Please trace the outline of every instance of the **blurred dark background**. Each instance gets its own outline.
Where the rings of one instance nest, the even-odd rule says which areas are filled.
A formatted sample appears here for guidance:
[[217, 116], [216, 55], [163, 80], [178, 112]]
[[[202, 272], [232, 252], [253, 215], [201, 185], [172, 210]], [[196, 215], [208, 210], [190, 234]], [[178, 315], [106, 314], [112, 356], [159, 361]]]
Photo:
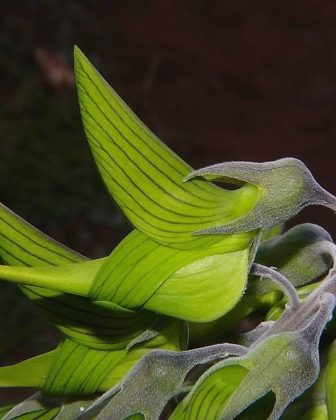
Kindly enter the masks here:
[[[334, 0], [259, 1], [163, 0], [116, 0], [112, 1], [74, 0], [22, 0], [14, 1], [1, 0], [0, 35], [0, 95], [1, 101], [0, 124], [0, 187], [1, 201], [50, 235], [81, 252], [93, 257], [106, 255], [130, 228], [107, 195], [96, 172], [82, 129], [72, 71], [72, 45], [77, 44], [136, 113], [156, 134], [195, 168], [225, 160], [242, 160], [263, 161], [292, 156], [302, 159], [324, 187], [335, 194], [336, 80], [336, 4]], [[38, 316], [24, 311], [13, 316], [9, 309], [15, 306], [18, 298], [13, 290], [13, 297], [0, 304], [0, 322], [6, 318], [5, 329], [12, 331], [18, 324], [25, 325], [26, 313], [40, 325]], [[319, 223], [336, 236], [336, 226], [331, 212], [324, 208], [306, 209], [292, 222], [307, 221]], [[7, 336], [5, 349], [0, 346], [0, 355], [9, 349]], [[38, 348], [54, 343], [53, 336]], [[26, 338], [31, 336], [30, 328], [26, 327]], [[43, 332], [50, 330], [41, 323]], [[5, 361], [13, 358], [12, 350]], [[20, 359], [20, 349], [15, 355]]]

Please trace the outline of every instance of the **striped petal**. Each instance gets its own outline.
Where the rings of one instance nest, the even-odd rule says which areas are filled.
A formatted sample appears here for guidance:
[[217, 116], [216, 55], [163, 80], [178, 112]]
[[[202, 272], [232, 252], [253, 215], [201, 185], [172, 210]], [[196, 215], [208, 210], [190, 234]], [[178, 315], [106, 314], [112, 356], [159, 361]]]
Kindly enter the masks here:
[[203, 241], [192, 236], [193, 232], [200, 229], [219, 225], [241, 216], [254, 207], [259, 195], [257, 187], [248, 184], [235, 191], [223, 190], [203, 180], [194, 180], [183, 184], [183, 179], [192, 169], [165, 146], [132, 112], [95, 69], [79, 49], [75, 47], [75, 71], [80, 105], [85, 132], [99, 170], [110, 193], [134, 226], [151, 238], [161, 243], [180, 248], [196, 246]]
[[[138, 311], [144, 309], [189, 321], [206, 322], [218, 318], [230, 310], [239, 300], [246, 286], [250, 250], [253, 234], [249, 233], [220, 237], [211, 245], [190, 249], [177, 249], [157, 243], [141, 232], [136, 230], [125, 238], [106, 260], [85, 261], [57, 266], [45, 266], [28, 268], [0, 266], [0, 278], [34, 287], [26, 292], [61, 330], [78, 342], [98, 348], [122, 346], [125, 340], [141, 333], [140, 328], [146, 329], [153, 318], [145, 312], [129, 313], [121, 308]], [[89, 305], [80, 296], [86, 296], [104, 308], [98, 309], [94, 303]], [[90, 312], [90, 318], [84, 315]]]
[[250, 236], [236, 235], [232, 237], [225, 237], [211, 246], [188, 250], [179, 250], [158, 244], [139, 231], [133, 231], [114, 251], [102, 266], [94, 280], [89, 294], [92, 300], [99, 302], [107, 301], [132, 310], [145, 309], [176, 317], [184, 320], [206, 322], [219, 317], [230, 310], [240, 298], [246, 286], [249, 250], [251, 242]]
[[51, 265], [55, 266], [73, 263], [87, 260], [87, 258], [73, 251], [47, 236], [21, 218], [1, 203], [0, 204], [0, 258], [6, 263], [10, 265], [21, 266], [38, 266]]
[[[29, 286], [20, 286], [25, 295], [32, 300], [44, 315], [66, 336], [72, 338], [76, 342], [97, 349], [121, 349], [126, 347], [129, 342], [142, 333], [154, 322], [155, 314], [145, 311], [134, 312], [130, 311], [114, 310], [110, 307], [106, 308], [97, 305], [86, 298], [41, 287]], [[65, 272], [63, 267], [72, 267], [71, 271], [77, 276], [79, 272], [79, 267], [83, 264], [92, 264], [86, 258], [67, 248], [42, 233], [0, 203], [0, 257], [6, 263], [14, 266], [13, 271], [19, 275], [24, 266], [33, 267], [31, 277], [36, 280], [38, 272], [42, 281], [46, 281], [47, 277], [53, 278], [54, 286], [60, 285], [64, 280]], [[11, 270], [11, 267], [0, 267], [0, 271]], [[85, 276], [82, 280], [79, 275], [79, 281], [84, 280]]]
[[60, 293], [51, 290], [36, 288], [30, 288], [24, 292], [38, 307], [42, 314], [58, 328], [65, 336], [70, 338], [77, 343], [94, 349], [105, 350], [113, 350], [124, 349], [130, 341], [134, 339], [144, 332], [155, 320], [157, 314], [147, 311], [114, 310], [110, 307], [104, 307], [96, 304], [85, 298], [68, 294]]
[[145, 335], [134, 340], [128, 347], [121, 350], [99, 350], [88, 348], [69, 339], [64, 340], [56, 350], [37, 356], [14, 365], [0, 367], [0, 387], [29, 387], [40, 388], [44, 394], [52, 396], [78, 396], [91, 395], [108, 390], [121, 380], [126, 373], [144, 356], [155, 349], [184, 350], [186, 329], [183, 322], [164, 318], [157, 326], [155, 333]]
[[157, 336], [146, 342], [140, 343], [131, 348], [117, 351], [103, 351], [91, 349], [68, 340], [61, 344], [58, 356], [45, 379], [42, 388], [43, 392], [50, 395], [78, 396], [89, 395], [108, 390], [121, 380], [128, 370], [146, 354], [150, 352], [155, 348], [162, 348], [174, 350], [180, 350], [181, 341], [180, 343], [181, 334], [184, 334], [184, 325], [179, 321], [172, 320], [165, 323]]

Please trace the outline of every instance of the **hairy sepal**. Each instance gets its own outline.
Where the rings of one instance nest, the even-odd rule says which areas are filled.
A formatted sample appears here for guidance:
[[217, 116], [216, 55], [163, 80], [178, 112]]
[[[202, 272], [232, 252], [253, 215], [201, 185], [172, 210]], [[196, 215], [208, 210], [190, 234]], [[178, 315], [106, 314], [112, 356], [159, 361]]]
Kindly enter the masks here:
[[314, 383], [319, 373], [319, 351], [318, 347], [321, 334], [326, 324], [331, 318], [335, 303], [335, 297], [328, 289], [328, 282], [320, 290], [314, 292], [308, 301], [302, 303], [295, 309], [289, 307], [280, 319], [260, 334], [250, 347], [246, 355], [236, 359], [230, 359], [219, 363], [205, 372], [195, 385], [191, 393], [178, 405], [172, 417], [180, 420], [194, 415], [201, 419], [210, 417], [214, 419], [224, 418], [230, 419], [240, 414], [255, 401], [270, 392], [275, 393], [276, 399], [270, 419], [278, 419], [288, 405]]
[[309, 205], [322, 205], [336, 211], [336, 198], [319, 185], [303, 162], [294, 158], [285, 158], [270, 162], [261, 163], [249, 162], [225, 162], [194, 171], [185, 179], [188, 181], [200, 177], [210, 180], [234, 181], [243, 185], [255, 185], [260, 193], [255, 207], [245, 215], [228, 223], [220, 224], [214, 228], [202, 229], [197, 233], [204, 234], [229, 234], [257, 229], [265, 230], [275, 225], [286, 221], [295, 215], [305, 207]]

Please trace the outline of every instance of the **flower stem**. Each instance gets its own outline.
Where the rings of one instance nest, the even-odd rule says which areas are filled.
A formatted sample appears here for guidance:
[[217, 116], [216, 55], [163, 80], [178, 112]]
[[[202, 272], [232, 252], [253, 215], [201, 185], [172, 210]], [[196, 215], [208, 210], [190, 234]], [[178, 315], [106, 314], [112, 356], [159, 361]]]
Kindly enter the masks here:
[[39, 267], [17, 267], [0, 265], [0, 280], [4, 280], [10, 282], [23, 285], [40, 287], [81, 296], [88, 296], [92, 282], [105, 259], [100, 259], [54, 267], [47, 266]]

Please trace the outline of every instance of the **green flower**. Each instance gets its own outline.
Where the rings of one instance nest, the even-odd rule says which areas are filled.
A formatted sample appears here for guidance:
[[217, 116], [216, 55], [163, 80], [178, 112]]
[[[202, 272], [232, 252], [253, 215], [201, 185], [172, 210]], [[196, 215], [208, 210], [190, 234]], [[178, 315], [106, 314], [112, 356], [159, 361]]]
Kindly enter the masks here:
[[288, 405], [314, 383], [319, 373], [319, 343], [321, 334], [327, 322], [331, 319], [333, 310], [335, 306], [335, 298], [334, 294], [336, 281], [336, 276], [332, 274], [309, 297], [306, 301], [297, 306], [289, 305], [282, 317], [275, 323], [270, 323], [257, 332], [247, 354], [237, 358], [230, 358], [216, 364], [201, 376], [191, 391], [177, 407], [170, 419], [180, 420], [189, 418], [206, 419], [232, 419], [241, 414], [256, 401], [271, 393], [275, 394], [275, 406], [265, 413], [270, 406], [259, 407], [259, 416], [268, 415], [268, 419], [276, 420], [281, 416]]
[[[278, 293], [271, 290], [266, 298], [252, 293], [240, 302], [246, 288], [248, 276], [260, 239], [272, 234], [279, 224], [291, 217], [308, 204], [319, 204], [335, 209], [336, 199], [319, 186], [303, 163], [292, 158], [262, 164], [242, 162], [229, 162], [195, 171], [171, 151], [136, 117], [79, 50], [75, 47], [75, 74], [84, 129], [96, 163], [109, 192], [135, 229], [105, 258], [90, 260], [63, 246], [40, 232], [4, 206], [0, 204], [0, 256], [3, 263], [0, 267], [0, 279], [18, 284], [23, 292], [64, 335], [64, 339], [55, 350], [14, 365], [0, 368], [0, 386], [23, 386], [40, 388], [44, 394], [61, 396], [57, 403], [60, 416], [73, 406], [64, 404], [63, 397], [90, 395], [117, 387], [120, 392], [111, 398], [120, 400], [120, 407], [126, 407], [121, 395], [133, 392], [134, 372], [144, 369], [159, 356], [171, 361], [165, 366], [177, 374], [175, 384], [169, 379], [169, 372], [165, 370], [164, 393], [157, 392], [160, 408], [180, 389], [185, 374], [198, 363], [212, 361], [210, 348], [200, 349], [193, 353], [186, 352], [188, 337], [188, 322], [206, 323], [212, 327], [227, 314], [229, 326], [242, 315], [236, 312], [243, 309], [244, 317], [267, 302], [277, 300]], [[246, 406], [270, 390], [274, 391], [278, 398], [274, 410], [276, 416], [289, 402], [282, 397], [291, 377], [282, 373], [281, 367], [290, 362], [297, 375], [295, 392], [290, 388], [293, 398], [304, 390], [317, 376], [317, 342], [335, 301], [329, 292], [314, 297], [310, 311], [300, 304], [292, 285], [283, 281], [283, 277], [273, 272], [273, 278], [289, 296], [292, 314], [286, 311], [280, 320], [254, 333], [251, 346], [241, 357], [220, 362], [204, 374], [173, 414], [173, 418], [181, 418], [194, 410], [201, 415], [224, 413], [238, 413], [238, 394]], [[266, 380], [255, 383], [266, 361], [275, 366]], [[232, 190], [217, 187], [209, 181], [217, 179], [238, 184], [240, 188]], [[216, 406], [211, 406], [210, 387], [224, 393]], [[151, 415], [156, 412], [143, 397], [133, 400]], [[292, 322], [295, 311], [302, 311], [307, 318], [303, 325]], [[259, 258], [267, 257], [267, 247], [278, 247], [274, 242], [260, 246]], [[28, 409], [25, 404], [23, 410], [9, 412], [8, 419], [26, 413]], [[156, 387], [157, 375], [148, 374], [148, 387]], [[269, 270], [254, 266], [253, 271], [256, 275], [270, 274]], [[297, 364], [306, 361], [308, 369], [298, 370]], [[42, 410], [38, 396], [34, 401], [36, 411]], [[199, 407], [199, 394], [205, 406]], [[275, 349], [282, 349], [275, 358]], [[312, 346], [308, 352], [307, 343]]]

